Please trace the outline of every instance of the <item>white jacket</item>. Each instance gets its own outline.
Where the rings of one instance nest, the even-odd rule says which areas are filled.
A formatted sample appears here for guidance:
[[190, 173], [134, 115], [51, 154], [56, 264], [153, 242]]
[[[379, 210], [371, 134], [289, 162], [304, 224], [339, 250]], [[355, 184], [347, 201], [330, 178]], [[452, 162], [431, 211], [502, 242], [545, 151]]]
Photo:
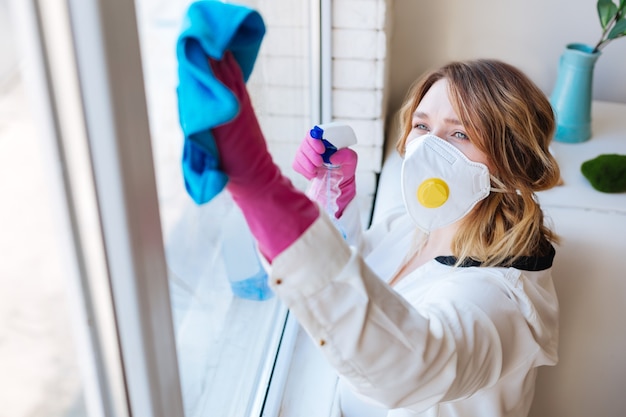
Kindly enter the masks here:
[[415, 228], [408, 215], [396, 213], [367, 232], [360, 250], [348, 246], [324, 214], [295, 242], [275, 259], [268, 269], [272, 288], [288, 307], [321, 350], [342, 379], [360, 397], [389, 411], [389, 417], [411, 416], [466, 417], [527, 416], [531, 404], [535, 383], [536, 367], [557, 362], [558, 306], [550, 271], [553, 256], [530, 260], [538, 263], [527, 270], [499, 267], [452, 267], [443, 257], [432, 260], [405, 277], [393, 289], [382, 280], [391, 278], [407, 253]]

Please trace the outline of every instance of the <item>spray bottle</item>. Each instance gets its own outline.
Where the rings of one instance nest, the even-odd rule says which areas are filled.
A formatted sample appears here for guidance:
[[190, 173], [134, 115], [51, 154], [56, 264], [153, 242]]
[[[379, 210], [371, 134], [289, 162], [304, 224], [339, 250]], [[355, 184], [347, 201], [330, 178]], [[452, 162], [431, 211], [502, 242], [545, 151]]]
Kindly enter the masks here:
[[325, 152], [322, 154], [323, 164], [319, 169], [316, 177], [312, 179], [311, 184], [307, 192], [308, 197], [322, 206], [344, 238], [348, 237], [335, 216], [338, 210], [337, 200], [341, 193], [339, 185], [343, 178], [341, 165], [335, 165], [330, 161], [330, 157], [340, 149], [353, 145], [357, 143], [356, 135], [350, 126], [339, 122], [334, 122], [325, 124], [317, 125], [310, 131], [311, 138], [321, 140], [325, 147]]

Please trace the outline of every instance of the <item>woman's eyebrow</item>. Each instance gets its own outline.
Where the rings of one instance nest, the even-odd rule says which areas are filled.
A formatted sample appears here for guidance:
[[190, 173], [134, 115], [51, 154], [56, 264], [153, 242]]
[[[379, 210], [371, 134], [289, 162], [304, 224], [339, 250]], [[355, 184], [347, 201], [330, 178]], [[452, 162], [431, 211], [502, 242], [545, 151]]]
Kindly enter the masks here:
[[[460, 120], [459, 120], [455, 118], [448, 118], [444, 119], [446, 123], [458, 126], [463, 126], [463, 125]], [[429, 117], [427, 113], [420, 111], [415, 111], [413, 114], [413, 118], [428, 119]]]
[[447, 118], [443, 120], [446, 121], [444, 122], [451, 124], [459, 126], [463, 126], [463, 125], [458, 119], [452, 118]]

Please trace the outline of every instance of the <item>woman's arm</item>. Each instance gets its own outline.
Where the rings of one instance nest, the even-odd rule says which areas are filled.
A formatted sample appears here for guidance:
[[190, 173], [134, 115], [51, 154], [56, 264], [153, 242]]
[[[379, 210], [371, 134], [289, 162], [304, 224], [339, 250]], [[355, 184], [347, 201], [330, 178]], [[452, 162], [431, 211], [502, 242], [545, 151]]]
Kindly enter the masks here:
[[[466, 397], [482, 388], [495, 384], [501, 375], [530, 360], [534, 360], [539, 347], [515, 299], [510, 296], [508, 284], [500, 284], [501, 277], [463, 275], [457, 279], [441, 277], [444, 282], [433, 284], [414, 306], [374, 275], [354, 249], [348, 248], [326, 218], [320, 218], [298, 241], [275, 259], [270, 271], [271, 287], [286, 304], [335, 369], [358, 392], [389, 408], [409, 408], [416, 411], [424, 410], [441, 401], [448, 401]], [[453, 268], [440, 266], [449, 272]]]

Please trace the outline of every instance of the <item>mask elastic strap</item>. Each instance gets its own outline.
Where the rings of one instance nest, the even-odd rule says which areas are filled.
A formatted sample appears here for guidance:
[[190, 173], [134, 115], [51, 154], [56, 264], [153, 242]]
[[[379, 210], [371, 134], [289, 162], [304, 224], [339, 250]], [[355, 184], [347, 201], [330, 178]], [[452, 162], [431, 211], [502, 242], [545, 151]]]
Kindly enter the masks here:
[[508, 193], [515, 193], [519, 195], [521, 195], [521, 192], [518, 190], [512, 190], [500, 188], [492, 187], [490, 188], [490, 192], [503, 193], [503, 194]]
[[521, 191], [519, 190], [512, 190], [505, 187], [499, 179], [490, 174], [490, 179], [492, 184], [496, 184], [498, 186], [494, 187], [490, 187], [490, 192], [503, 193], [514, 193], [520, 195], [521, 195]]

